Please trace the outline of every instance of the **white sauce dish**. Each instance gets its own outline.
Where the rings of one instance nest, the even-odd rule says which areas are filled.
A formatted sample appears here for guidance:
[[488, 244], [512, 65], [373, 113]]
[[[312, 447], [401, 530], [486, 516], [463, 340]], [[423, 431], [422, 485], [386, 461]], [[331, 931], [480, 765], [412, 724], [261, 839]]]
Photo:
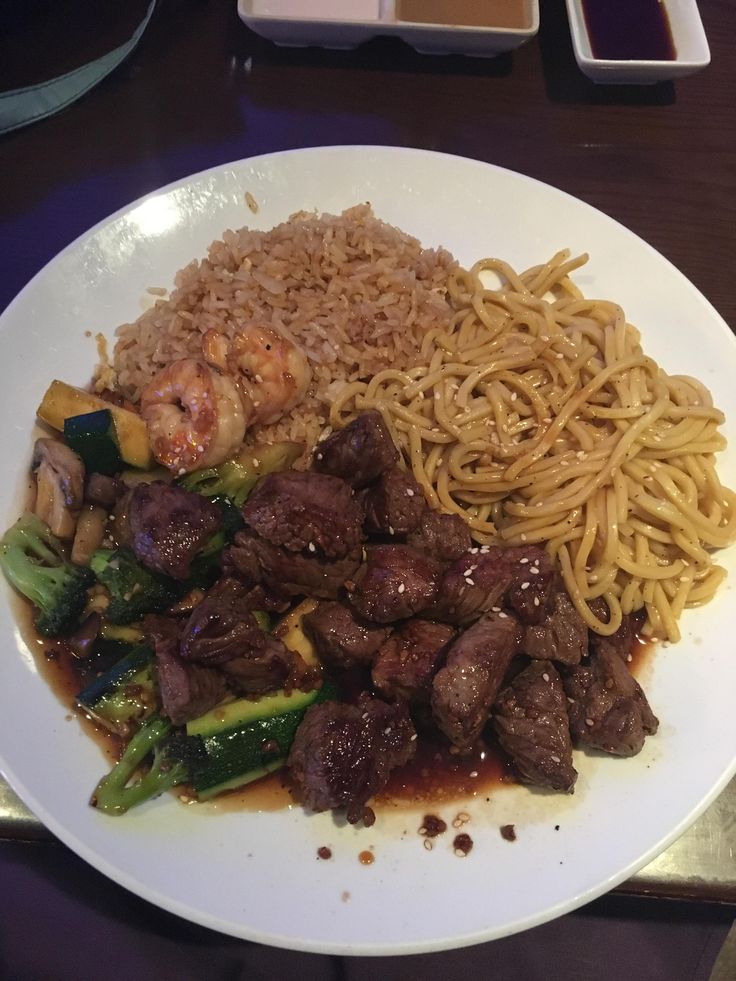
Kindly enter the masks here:
[[[614, 0], [605, 0], [606, 7], [602, 7], [602, 0], [566, 0], [568, 16], [576, 60], [581, 71], [596, 83], [609, 84], [651, 84], [692, 74], [710, 64], [710, 52], [696, 0], [661, 0], [657, 3], [642, 3], [642, 9], [652, 5], [657, 9], [648, 11], [669, 26], [673, 50], [670, 57], [623, 56], [617, 51], [614, 57], [610, 57], [610, 50], [614, 45], [617, 26], [613, 18], [621, 16], [621, 9]], [[648, 31], [645, 22], [640, 22], [640, 32], [632, 31], [632, 39], [636, 37], [636, 48], [645, 52], [649, 46], [657, 50], [656, 39]], [[596, 18], [596, 8], [601, 8], [601, 16]], [[624, 43], [618, 50], [625, 51], [628, 46]], [[649, 28], [653, 23], [653, 18], [649, 18]]]

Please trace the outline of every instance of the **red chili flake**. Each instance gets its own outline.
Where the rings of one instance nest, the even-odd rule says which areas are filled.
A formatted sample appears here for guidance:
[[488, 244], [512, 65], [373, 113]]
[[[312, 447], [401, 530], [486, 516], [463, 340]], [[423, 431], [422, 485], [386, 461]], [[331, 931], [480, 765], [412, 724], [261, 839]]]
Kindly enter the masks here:
[[508, 824], [500, 827], [500, 832], [503, 839], [510, 842], [514, 842], [517, 838], [515, 830], [515, 826], [512, 824]]
[[465, 833], [461, 833], [454, 838], [453, 847], [455, 854], [459, 857], [466, 857], [473, 847], [473, 842], [471, 837]]
[[443, 833], [447, 830], [447, 825], [445, 821], [434, 815], [429, 814], [424, 817], [422, 824], [419, 830], [420, 835], [426, 836], [428, 838], [433, 838]]

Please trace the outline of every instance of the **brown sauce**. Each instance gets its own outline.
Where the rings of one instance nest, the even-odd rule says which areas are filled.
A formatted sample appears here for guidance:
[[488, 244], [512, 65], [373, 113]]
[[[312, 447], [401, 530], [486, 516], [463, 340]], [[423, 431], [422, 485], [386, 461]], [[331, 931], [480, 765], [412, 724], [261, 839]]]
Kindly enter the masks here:
[[358, 856], [359, 862], [363, 865], [371, 865], [375, 861], [375, 857], [373, 853], [369, 850], [365, 850], [360, 852]]
[[396, 19], [400, 21], [475, 27], [492, 27], [526, 29], [531, 27], [531, 8], [527, 0], [397, 0], [396, 9]]
[[392, 773], [388, 784], [377, 799], [378, 804], [408, 804], [444, 802], [475, 797], [488, 793], [490, 789], [503, 783], [514, 782], [510, 766], [496, 749], [483, 744], [476, 747], [470, 755], [456, 755], [438, 742], [428, 738], [419, 740], [416, 755], [410, 763]]
[[677, 54], [666, 8], [662, 0], [583, 0], [583, 10], [592, 53], [595, 58], [610, 60], [644, 60], [671, 61], [676, 59]]

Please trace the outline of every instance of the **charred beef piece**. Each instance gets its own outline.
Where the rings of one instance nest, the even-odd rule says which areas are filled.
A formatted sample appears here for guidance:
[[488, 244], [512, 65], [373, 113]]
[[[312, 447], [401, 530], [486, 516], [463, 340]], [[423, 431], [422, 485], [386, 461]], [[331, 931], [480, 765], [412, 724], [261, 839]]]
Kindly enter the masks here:
[[288, 650], [280, 640], [269, 634], [263, 633], [263, 645], [246, 655], [237, 657], [222, 663], [221, 670], [230, 682], [230, 686], [243, 695], [258, 694], [282, 688], [300, 688], [304, 690], [311, 690], [318, 679], [314, 672], [309, 670], [300, 656], [295, 652]]
[[568, 712], [572, 737], [575, 742], [618, 756], [635, 756], [642, 748], [646, 735], [656, 733], [659, 721], [653, 714], [643, 691], [621, 658], [609, 649], [592, 654], [589, 667], [578, 666], [568, 670], [564, 678], [564, 686], [568, 701]]
[[87, 477], [84, 494], [85, 501], [109, 509], [113, 507], [125, 491], [125, 485], [114, 477], [97, 473], [90, 473]]
[[340, 668], [349, 668], [361, 664], [370, 664], [379, 648], [390, 634], [391, 628], [375, 624], [365, 620], [346, 604], [334, 601], [319, 602], [315, 610], [303, 617], [303, 628], [314, 644], [320, 659], [327, 663]]
[[441, 567], [436, 561], [404, 545], [379, 545], [368, 548], [366, 562], [356, 573], [352, 587], [348, 586], [350, 602], [362, 616], [378, 623], [388, 623], [415, 615], [431, 604], [435, 600], [441, 576]]
[[551, 660], [570, 665], [577, 665], [588, 652], [588, 630], [587, 626], [575, 608], [567, 593], [561, 591], [555, 594], [549, 612], [542, 623], [526, 626], [522, 648], [529, 657], [540, 660]]
[[164, 616], [150, 615], [143, 620], [143, 630], [155, 652], [159, 689], [163, 712], [175, 726], [179, 726], [211, 709], [223, 699], [227, 692], [226, 680], [216, 669], [187, 663], [179, 655], [179, 625], [173, 620]]
[[432, 680], [444, 658], [447, 647], [456, 632], [448, 625], [420, 619], [412, 619], [401, 625], [382, 645], [375, 659], [372, 671], [372, 677], [375, 688], [383, 695], [393, 699], [401, 698], [414, 702], [428, 702], [432, 691]]
[[128, 516], [130, 503], [133, 492], [132, 488], [123, 492], [114, 505], [110, 517], [109, 529], [113, 537], [116, 547], [128, 546], [132, 547], [132, 533], [130, 527]]
[[439, 728], [454, 745], [462, 749], [469, 749], [483, 730], [512, 658], [518, 651], [522, 633], [520, 626], [514, 617], [502, 613], [497, 615], [486, 615], [460, 634], [449, 649], [445, 666], [436, 674], [433, 680], [431, 702], [433, 716]]
[[[602, 636], [590, 630], [589, 637], [589, 648], [591, 653], [610, 652], [619, 657], [624, 661], [630, 661], [637, 636], [643, 625], [644, 619], [644, 611], [640, 611], [634, 614], [623, 615], [620, 627], [611, 636]], [[594, 613], [604, 622], [608, 622], [608, 609], [605, 602], [601, 600], [598, 605], [591, 604]]]
[[349, 484], [339, 478], [323, 474], [291, 470], [268, 474], [259, 480], [242, 510], [246, 525], [268, 542], [292, 552], [306, 551], [312, 554], [319, 554], [329, 559], [341, 559], [349, 554], [362, 542], [362, 509]]
[[312, 462], [313, 470], [342, 478], [357, 489], [366, 486], [374, 480], [385, 470], [398, 462], [399, 454], [394, 444], [390, 432], [378, 411], [364, 411], [343, 429], [334, 433], [317, 445]]
[[407, 543], [418, 551], [431, 556], [440, 562], [454, 562], [470, 551], [472, 544], [469, 528], [459, 515], [442, 513], [428, 509], [424, 510], [419, 527], [408, 536]]
[[397, 535], [405, 535], [417, 529], [427, 505], [421, 488], [413, 476], [397, 467], [392, 467], [382, 473], [376, 482], [366, 490], [363, 500], [365, 511], [364, 529], [370, 534]]
[[200, 550], [221, 526], [221, 514], [216, 505], [201, 495], [158, 481], [147, 484], [141, 484], [132, 491], [128, 506], [128, 520], [131, 536], [131, 546], [138, 560], [148, 568], [178, 580], [185, 580], [190, 575], [190, 564]]
[[468, 553], [453, 563], [443, 577], [436, 606], [431, 611], [433, 616], [452, 623], [468, 623], [495, 607], [510, 606], [524, 623], [536, 623], [544, 614], [553, 587], [553, 569], [551, 561], [544, 551], [536, 546], [502, 548], [494, 546], [483, 546], [476, 554]]
[[264, 648], [266, 635], [251, 612], [251, 591], [235, 579], [223, 578], [211, 588], [199, 604], [195, 607], [184, 628], [180, 646], [180, 654], [185, 660], [212, 665], [221, 663], [242, 656], [255, 656]]
[[493, 715], [493, 726], [502, 747], [511, 758], [520, 777], [526, 783], [568, 793], [573, 791], [577, 775], [572, 763], [572, 748], [566, 698], [561, 678], [551, 662], [542, 660], [533, 662], [517, 676], [500, 694], [495, 704]]
[[537, 624], [545, 619], [555, 592], [555, 583], [556, 575], [552, 560], [547, 552], [539, 546], [510, 546], [504, 550], [507, 562], [517, 562], [517, 573], [506, 597], [506, 602], [524, 624]]
[[408, 762], [414, 754], [416, 734], [405, 704], [401, 702], [391, 705], [363, 694], [356, 705], [330, 701], [309, 707], [298, 729], [287, 762], [291, 784], [301, 802], [313, 811], [322, 811], [332, 808], [347, 808], [347, 820], [353, 824], [364, 816], [366, 802], [385, 786], [391, 770]]
[[299, 655], [287, 649], [280, 640], [261, 629], [251, 611], [259, 595], [234, 579], [225, 578], [220, 580], [196, 607], [184, 627], [180, 645], [180, 656], [185, 662], [219, 666], [231, 687], [241, 694], [256, 694], [284, 687], [313, 687], [314, 678], [309, 677], [308, 669]]
[[223, 556], [223, 571], [240, 579], [250, 587], [261, 583], [274, 603], [281, 605], [284, 598], [299, 595], [305, 595], [332, 600], [338, 597], [346, 581], [351, 579], [360, 565], [361, 549], [357, 548], [340, 559], [330, 560], [316, 554], [290, 552], [286, 549], [272, 544], [256, 534], [244, 530], [236, 534], [232, 546], [228, 548]]

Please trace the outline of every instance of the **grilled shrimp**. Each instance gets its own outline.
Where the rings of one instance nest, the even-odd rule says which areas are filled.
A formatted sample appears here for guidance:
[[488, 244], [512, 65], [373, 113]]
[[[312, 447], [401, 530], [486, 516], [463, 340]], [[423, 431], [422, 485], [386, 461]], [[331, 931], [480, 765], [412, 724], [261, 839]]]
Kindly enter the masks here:
[[213, 330], [208, 330], [203, 337], [202, 348], [205, 361], [236, 377], [249, 397], [253, 407], [252, 423], [265, 424], [272, 423], [303, 399], [311, 381], [312, 373], [307, 357], [297, 343], [273, 327], [255, 324], [249, 324], [231, 340]]
[[177, 473], [188, 472], [203, 467], [214, 466], [231, 456], [241, 443], [252, 413], [251, 407], [241, 396], [233, 379], [196, 359], [187, 358], [173, 362], [158, 373], [141, 394], [141, 414], [147, 425], [153, 454], [158, 462]]

